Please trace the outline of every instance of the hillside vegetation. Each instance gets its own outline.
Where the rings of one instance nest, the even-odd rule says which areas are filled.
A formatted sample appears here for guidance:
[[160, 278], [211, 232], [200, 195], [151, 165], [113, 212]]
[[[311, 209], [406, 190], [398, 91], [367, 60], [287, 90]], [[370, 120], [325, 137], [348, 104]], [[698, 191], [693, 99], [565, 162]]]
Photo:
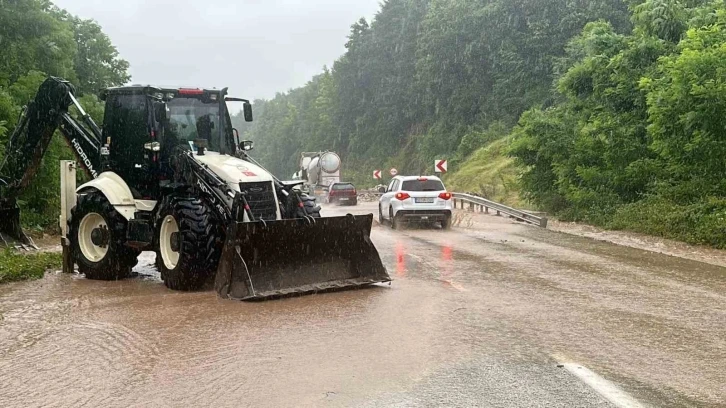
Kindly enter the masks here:
[[508, 154], [509, 148], [512, 138], [508, 136], [493, 142], [478, 150], [469, 158], [454, 172], [446, 177], [447, 186], [451, 191], [476, 193], [488, 199], [519, 208], [527, 208], [531, 206], [520, 198], [519, 176], [522, 170]]
[[726, 109], [726, 8], [723, 0], [581, 0], [387, 0], [372, 21], [361, 20], [352, 25], [344, 56], [304, 86], [255, 103], [261, 116], [244, 134], [256, 141], [258, 156], [278, 174], [293, 174], [300, 151], [333, 150], [344, 156], [345, 177], [364, 186], [375, 184], [369, 173], [374, 169], [398, 168], [402, 173], [431, 173], [435, 157], [450, 160], [447, 182], [452, 189], [475, 192], [506, 203], [545, 210], [564, 219], [582, 221], [610, 228], [626, 229], [726, 248], [726, 129], [723, 125]]
[[552, 84], [570, 39], [579, 34], [587, 22], [602, 19], [609, 22], [618, 32], [627, 33], [631, 27], [627, 5], [621, 0], [386, 0], [372, 21], [360, 20], [353, 24], [342, 56], [303, 87], [280, 93], [274, 99], [254, 101], [258, 119], [252, 126], [244, 128], [244, 134], [256, 142], [256, 156], [275, 173], [288, 177], [295, 171], [300, 151], [334, 150], [343, 156], [345, 176], [364, 185], [373, 185], [372, 170], [395, 167], [403, 173], [432, 173], [435, 158], [448, 158], [452, 169], [458, 169], [469, 155], [492, 140], [492, 134], [505, 135], [517, 121], [521, 113], [534, 106], [553, 103]]

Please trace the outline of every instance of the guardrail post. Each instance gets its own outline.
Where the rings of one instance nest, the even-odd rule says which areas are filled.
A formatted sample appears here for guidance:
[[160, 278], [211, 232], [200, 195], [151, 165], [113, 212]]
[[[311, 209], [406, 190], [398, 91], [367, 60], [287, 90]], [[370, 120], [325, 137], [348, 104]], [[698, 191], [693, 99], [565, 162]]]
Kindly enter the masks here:
[[540, 221], [540, 227], [545, 228], [547, 228], [548, 219], [546, 217], [542, 217]]
[[469, 204], [469, 209], [472, 213], [474, 210], [474, 204], [475, 203], [471, 202]]
[[497, 216], [501, 216], [499, 209], [498, 211], [497, 209], [496, 214]]
[[486, 207], [484, 207], [485, 211], [484, 211], [487, 215], [489, 212], [489, 207], [484, 206]]

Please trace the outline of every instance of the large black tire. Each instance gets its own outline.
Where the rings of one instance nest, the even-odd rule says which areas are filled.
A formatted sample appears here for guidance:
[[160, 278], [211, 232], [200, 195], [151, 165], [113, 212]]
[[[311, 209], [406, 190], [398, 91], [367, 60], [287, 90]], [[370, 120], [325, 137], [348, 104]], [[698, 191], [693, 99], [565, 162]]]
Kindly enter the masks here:
[[448, 217], [447, 215], [443, 221], [441, 221], [441, 226], [443, 230], [447, 230], [451, 229], [452, 223], [452, 217], [450, 214]]
[[[176, 197], [171, 199], [160, 214], [156, 229], [156, 239], [158, 243], [156, 263], [166, 286], [173, 290], [191, 291], [200, 289], [216, 270], [221, 252], [221, 240], [217, 223], [209, 207], [201, 200], [194, 198], [180, 198]], [[177, 230], [177, 234], [173, 236], [175, 240], [172, 244], [172, 235], [167, 234], [169, 228]], [[161, 231], [165, 223], [169, 224], [166, 230]]]
[[391, 226], [392, 229], [400, 229], [402, 228], [402, 224], [401, 217], [399, 216], [394, 215], [393, 212], [392, 207], [389, 211], [389, 214]]
[[[79, 196], [76, 206], [71, 210], [71, 218], [69, 227], [69, 236], [73, 258], [78, 267], [79, 272], [85, 274], [87, 279], [98, 280], [119, 280], [128, 277], [132, 268], [137, 264], [138, 251], [124, 245], [128, 221], [111, 205], [103, 194], [97, 191], [93, 191]], [[88, 231], [92, 228], [95, 233]]]
[[295, 213], [294, 211], [295, 217], [293, 218], [303, 218], [306, 216], [311, 216], [315, 218], [321, 218], [321, 208], [316, 202], [315, 198], [304, 193], [299, 193], [300, 201], [301, 199], [304, 205], [304, 211], [299, 205], [296, 199]]

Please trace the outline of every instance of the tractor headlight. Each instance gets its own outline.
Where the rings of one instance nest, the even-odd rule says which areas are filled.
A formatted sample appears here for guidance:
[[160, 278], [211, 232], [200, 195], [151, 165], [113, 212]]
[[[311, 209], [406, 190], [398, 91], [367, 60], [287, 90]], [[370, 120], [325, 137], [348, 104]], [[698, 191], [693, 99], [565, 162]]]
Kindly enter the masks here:
[[152, 142], [144, 144], [144, 149], [150, 151], [155, 152], [159, 152], [160, 150], [160, 143], [158, 142]]

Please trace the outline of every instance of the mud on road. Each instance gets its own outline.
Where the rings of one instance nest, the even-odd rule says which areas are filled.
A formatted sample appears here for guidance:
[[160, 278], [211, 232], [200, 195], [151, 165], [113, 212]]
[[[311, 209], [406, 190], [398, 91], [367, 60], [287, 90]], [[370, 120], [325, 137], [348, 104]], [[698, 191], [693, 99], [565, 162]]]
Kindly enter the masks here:
[[[538, 406], [609, 406], [609, 401], [556, 364], [571, 361], [588, 367], [638, 400], [654, 406], [726, 406], [726, 268], [521, 225], [501, 217], [481, 216], [474, 228], [446, 231], [415, 228], [398, 232], [375, 223], [372, 238], [394, 280], [393, 285], [256, 303], [219, 300], [213, 292], [180, 293], [167, 290], [152, 267], [154, 255], [143, 254], [135, 278], [117, 282], [89, 281], [80, 276], [54, 273], [39, 281], [0, 286], [0, 400], [3, 406]], [[374, 202], [353, 207], [325, 207], [325, 214], [377, 212]]]

